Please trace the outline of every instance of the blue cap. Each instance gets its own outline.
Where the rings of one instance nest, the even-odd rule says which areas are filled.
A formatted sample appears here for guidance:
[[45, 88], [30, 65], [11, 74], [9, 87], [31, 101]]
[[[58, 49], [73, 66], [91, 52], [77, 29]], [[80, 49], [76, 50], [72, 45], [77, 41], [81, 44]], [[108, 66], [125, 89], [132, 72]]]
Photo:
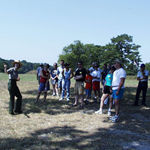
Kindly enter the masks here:
[[145, 64], [141, 64], [141, 66], [139, 67], [144, 68], [145, 66]]

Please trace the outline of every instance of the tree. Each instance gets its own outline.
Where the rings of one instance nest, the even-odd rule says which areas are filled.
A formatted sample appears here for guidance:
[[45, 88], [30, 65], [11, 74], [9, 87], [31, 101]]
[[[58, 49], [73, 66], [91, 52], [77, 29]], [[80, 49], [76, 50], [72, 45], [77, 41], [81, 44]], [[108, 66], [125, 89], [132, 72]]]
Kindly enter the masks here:
[[111, 40], [111, 44], [115, 46], [116, 56], [116, 58], [120, 59], [124, 65], [124, 66], [126, 69], [128, 74], [135, 74], [137, 71], [139, 64], [140, 61], [141, 63], [141, 60], [138, 49], [142, 46], [138, 45], [137, 45], [133, 43], [133, 37], [126, 34], [122, 34], [122, 35], [115, 37], [117, 38], [112, 38]]
[[146, 65], [146, 69], [150, 72], [150, 62], [145, 64]]
[[126, 34], [122, 34], [114, 38], [112, 38], [110, 43], [105, 45], [105, 46], [90, 44], [85, 44], [85, 45], [79, 41], [75, 41], [75, 42], [66, 47], [64, 47], [62, 55], [59, 56], [59, 60], [64, 59], [65, 61], [66, 62], [70, 64], [70, 67], [75, 68], [78, 61], [83, 61], [84, 65], [84, 67], [89, 68], [92, 62], [96, 62], [102, 67], [105, 63], [110, 64], [112, 65], [116, 59], [119, 59], [124, 64], [124, 68], [125, 68], [128, 74], [136, 74], [139, 64], [140, 61], [141, 63], [141, 60], [138, 49], [140, 48], [140, 45], [137, 45], [133, 43], [133, 37]]

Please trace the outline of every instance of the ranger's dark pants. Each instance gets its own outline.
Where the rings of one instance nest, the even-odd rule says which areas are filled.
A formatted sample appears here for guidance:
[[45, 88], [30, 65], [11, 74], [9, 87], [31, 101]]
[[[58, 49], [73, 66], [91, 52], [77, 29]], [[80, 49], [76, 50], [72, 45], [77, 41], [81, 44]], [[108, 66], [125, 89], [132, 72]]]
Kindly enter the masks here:
[[[21, 109], [22, 105], [22, 96], [18, 87], [16, 83], [16, 80], [9, 80], [8, 85], [8, 89], [10, 96], [9, 109], [9, 113], [13, 113], [14, 111], [17, 112], [21, 112], [22, 110], [21, 111], [22, 107]], [[16, 104], [14, 107], [15, 99], [15, 95], [17, 97]], [[15, 111], [14, 109], [15, 106]]]
[[146, 102], [146, 95], [148, 86], [148, 82], [145, 81], [143, 82], [140, 81], [137, 88], [136, 95], [135, 104], [138, 104], [139, 98], [141, 92], [142, 90], [142, 95], [143, 99], [142, 100], [142, 104], [145, 104]]

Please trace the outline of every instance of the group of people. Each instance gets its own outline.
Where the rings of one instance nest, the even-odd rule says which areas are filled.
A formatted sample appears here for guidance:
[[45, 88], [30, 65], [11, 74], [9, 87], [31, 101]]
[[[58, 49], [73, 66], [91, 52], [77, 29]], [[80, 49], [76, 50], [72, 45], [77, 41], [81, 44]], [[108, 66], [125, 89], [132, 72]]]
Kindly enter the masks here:
[[[70, 91], [71, 79], [74, 78], [75, 82], [74, 90], [75, 98], [74, 102], [72, 106], [75, 107], [80, 103], [79, 107], [83, 108], [84, 104], [88, 103], [90, 98], [92, 98], [92, 93], [94, 94], [93, 98], [96, 103], [96, 101], [100, 102], [100, 108], [94, 113], [99, 114], [103, 114], [103, 109], [104, 103], [107, 103], [109, 101], [108, 115], [110, 116], [113, 103], [115, 104], [115, 115], [109, 118], [114, 122], [118, 122], [119, 118], [120, 102], [123, 96], [124, 90], [124, 85], [126, 77], [126, 72], [123, 68], [122, 63], [117, 59], [114, 64], [108, 66], [105, 64], [102, 70], [101, 70], [96, 62], [93, 62], [91, 67], [89, 69], [85, 69], [82, 62], [80, 60], [77, 64], [77, 69], [73, 72], [68, 63], [66, 63], [62, 59], [59, 67], [55, 62], [51, 70], [49, 64], [41, 64], [37, 69], [37, 79], [39, 84], [38, 93], [36, 99], [36, 104], [39, 100], [40, 96], [43, 91], [44, 95], [44, 101], [46, 101], [47, 95], [48, 90], [50, 90], [50, 84], [49, 82], [50, 80], [53, 88], [52, 96], [58, 96], [60, 102], [66, 98], [67, 101], [70, 101]], [[9, 74], [8, 91], [9, 89], [10, 98], [9, 111], [11, 115], [16, 114], [22, 113], [22, 97], [16, 82], [20, 80], [18, 74], [18, 70], [22, 65], [20, 61], [13, 61], [13, 67], [7, 70], [7, 65], [4, 65], [4, 71]], [[137, 75], [137, 80], [139, 80], [134, 106], [138, 106], [139, 97], [142, 90], [143, 92], [143, 96], [142, 105], [146, 106], [146, 95], [148, 84], [148, 77], [149, 71], [145, 70], [145, 66], [143, 63], [140, 67], [140, 70]], [[100, 98], [100, 82], [103, 86], [102, 89], [103, 93]], [[14, 104], [15, 96], [17, 97], [16, 106]]]
[[[69, 68], [69, 64], [65, 63], [64, 60], [60, 60], [60, 65], [58, 68], [57, 63], [54, 63], [53, 67], [54, 68], [49, 71], [48, 72], [49, 66], [46, 64], [41, 64], [39, 68], [37, 70], [37, 78], [39, 82], [39, 88], [37, 97], [36, 102], [40, 101], [39, 100], [39, 97], [42, 91], [44, 92], [44, 101], [46, 100], [47, 92], [49, 89], [49, 79], [51, 79], [51, 83], [53, 87], [53, 96], [60, 96], [59, 100], [61, 101], [65, 99], [66, 96], [67, 101], [70, 101], [70, 92], [71, 78], [74, 78], [75, 82], [74, 91], [75, 96], [75, 100], [73, 105], [74, 107], [78, 105], [79, 102], [80, 104], [80, 108], [83, 108], [85, 102], [85, 104], [87, 104], [92, 95], [91, 96], [92, 90], [94, 94], [94, 98], [93, 96], [95, 102], [100, 102], [100, 109], [94, 113], [100, 114], [104, 113], [103, 112], [104, 101], [108, 101], [108, 97], [109, 99], [109, 104], [108, 115], [111, 115], [111, 111], [113, 102], [114, 100], [115, 105], [115, 109], [116, 113], [114, 117], [112, 117], [112, 119], [115, 123], [117, 121], [119, 117], [119, 113], [120, 101], [123, 96], [124, 90], [124, 84], [126, 76], [126, 73], [124, 69], [123, 69], [120, 61], [116, 61], [114, 65], [110, 66], [104, 65], [103, 70], [100, 69], [98, 64], [94, 61], [89, 69], [85, 69], [82, 62], [81, 61], [77, 63], [77, 67], [75, 71], [73, 72], [71, 68]], [[103, 94], [101, 98], [100, 96], [100, 84], [102, 81], [103, 89]]]

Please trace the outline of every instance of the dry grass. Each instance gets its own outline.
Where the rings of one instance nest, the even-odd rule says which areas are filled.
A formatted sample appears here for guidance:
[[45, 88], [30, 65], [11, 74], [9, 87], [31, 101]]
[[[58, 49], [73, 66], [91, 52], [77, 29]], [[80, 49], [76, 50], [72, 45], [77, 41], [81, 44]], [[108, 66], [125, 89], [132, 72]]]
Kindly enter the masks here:
[[[37, 88], [38, 86], [36, 81], [34, 75], [22, 75], [22, 81], [18, 84], [22, 93], [23, 99], [23, 108], [24, 114], [12, 116], [8, 114], [8, 105], [9, 97], [7, 89], [7, 76], [0, 74], [0, 115], [1, 119], [0, 124], [0, 150], [20, 150], [24, 149], [37, 150], [48, 150], [46, 149], [55, 150], [63, 149], [68, 150], [76, 150], [80, 149], [85, 150], [120, 150], [124, 149], [133, 150], [149, 149], [150, 144], [150, 125], [149, 127], [150, 119], [149, 113], [150, 111], [150, 107], [145, 107], [140, 106], [136, 107], [131, 106], [135, 97], [135, 93], [137, 82], [136, 80], [127, 80], [126, 86], [127, 86], [124, 98], [122, 102], [121, 109], [121, 115], [120, 122], [114, 124], [109, 121], [107, 114], [99, 115], [94, 114], [94, 111], [98, 109], [99, 105], [92, 102], [85, 106], [84, 110], [80, 110], [79, 108], [72, 108], [72, 102], [75, 98], [71, 97], [72, 101], [68, 103], [65, 101], [59, 102], [57, 97], [53, 97], [49, 95], [46, 103], [33, 104], [37, 93]], [[149, 106], [150, 106], [150, 91], [149, 89], [147, 100]]]

